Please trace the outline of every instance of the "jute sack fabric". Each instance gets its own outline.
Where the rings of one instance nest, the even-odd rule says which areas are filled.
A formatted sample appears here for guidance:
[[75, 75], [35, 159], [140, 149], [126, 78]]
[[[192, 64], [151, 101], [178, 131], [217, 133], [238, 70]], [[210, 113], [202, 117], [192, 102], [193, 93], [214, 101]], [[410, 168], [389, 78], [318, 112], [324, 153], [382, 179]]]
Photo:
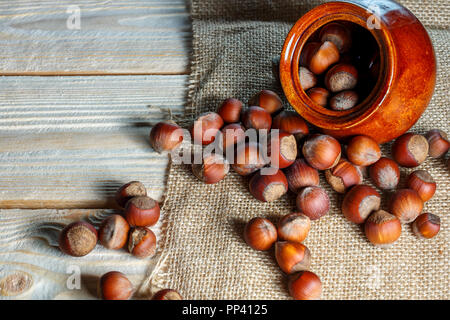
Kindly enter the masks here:
[[[196, 180], [187, 165], [174, 165], [170, 168], [164, 212], [164, 237], [161, 242], [163, 266], [151, 279], [153, 285], [178, 289], [188, 299], [289, 299], [286, 277], [277, 266], [272, 252], [257, 252], [246, 245], [242, 236], [245, 223], [252, 217], [261, 216], [277, 221], [282, 215], [295, 211], [295, 196], [290, 194], [273, 203], [262, 203], [253, 198], [248, 191], [248, 180], [232, 172], [226, 179], [215, 185], [205, 185]], [[321, 183], [331, 197], [331, 207], [329, 214], [318, 221], [314, 221], [305, 245], [311, 250], [312, 258], [311, 270], [318, 274], [323, 281], [323, 299], [450, 299], [450, 261], [449, 257], [450, 221], [448, 211], [450, 203], [449, 172], [443, 159], [435, 160], [430, 158], [419, 168], [428, 170], [437, 181], [438, 188], [434, 198], [425, 204], [424, 212], [431, 212], [441, 216], [442, 228], [440, 234], [433, 240], [421, 240], [413, 235], [409, 225], [403, 225], [402, 235], [395, 245], [387, 249], [376, 248], [367, 241], [361, 227], [346, 221], [340, 210], [341, 196], [330, 190], [322, 174]], [[224, 98], [233, 97], [246, 101], [257, 91], [268, 88], [283, 94], [272, 75], [271, 58], [280, 54], [284, 39], [294, 22], [303, 14], [322, 1], [292, 1], [192, 0], [191, 7], [193, 21], [192, 66], [188, 102], [185, 119], [191, 120], [203, 112], [215, 109]], [[429, 107], [412, 131], [423, 133], [432, 128], [440, 128], [450, 133], [448, 105], [449, 87], [450, 36], [448, 31], [449, 9], [447, 0], [428, 2], [409, 0], [404, 2], [424, 23], [434, 43], [439, 69], [435, 94]], [[383, 192], [382, 208], [386, 209], [389, 193]], [[390, 143], [383, 147], [384, 156], [390, 156]], [[402, 187], [406, 176], [412, 170], [402, 169]]]

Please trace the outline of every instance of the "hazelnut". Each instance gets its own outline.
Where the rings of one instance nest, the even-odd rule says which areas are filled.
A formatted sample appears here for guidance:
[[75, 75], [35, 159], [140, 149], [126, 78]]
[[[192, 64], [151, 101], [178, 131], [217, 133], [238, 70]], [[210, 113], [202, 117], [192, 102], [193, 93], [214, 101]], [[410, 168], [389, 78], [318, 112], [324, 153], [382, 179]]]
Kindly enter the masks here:
[[311, 186], [318, 186], [320, 181], [319, 180], [319, 175], [318, 171], [314, 168], [308, 165], [304, 159], [296, 159], [293, 164], [284, 170], [286, 177], [288, 182], [289, 188], [292, 192], [297, 193], [304, 187]]
[[312, 220], [316, 220], [327, 214], [329, 210], [330, 206], [330, 201], [328, 196], [326, 192], [323, 188], [314, 186], [312, 187], [306, 187], [301, 190], [296, 199], [296, 203], [298, 210], [307, 216]]
[[353, 65], [341, 63], [336, 65], [329, 70], [326, 75], [325, 80], [325, 84], [328, 90], [332, 92], [341, 92], [341, 91], [354, 89], [356, 87], [358, 80], [358, 71]]
[[402, 166], [407, 167], [415, 167], [419, 165], [424, 162], [428, 154], [429, 147], [427, 140], [423, 136], [411, 133], [406, 133], [395, 140], [392, 146], [392, 154], [395, 161]]
[[352, 138], [348, 144], [346, 151], [348, 159], [353, 163], [360, 166], [367, 166], [372, 164], [376, 162], [380, 159], [381, 155], [381, 151], [379, 146], [377, 142], [370, 137], [362, 135], [360, 135]]
[[196, 120], [191, 128], [191, 134], [195, 143], [205, 145], [207, 145], [215, 141], [216, 136], [223, 125], [225, 123], [219, 114], [213, 112], [209, 112], [203, 114]]
[[357, 185], [353, 187], [345, 194], [342, 205], [342, 212], [347, 219], [355, 223], [359, 224], [363, 223], [370, 214], [380, 208], [381, 198], [379, 193], [373, 188], [369, 186], [365, 185]]
[[241, 124], [235, 123], [231, 123], [233, 124], [229, 124], [222, 128], [221, 133], [222, 140], [223, 150], [226, 151], [230, 148], [234, 147], [235, 145], [244, 141], [246, 136], [245, 135], [245, 129]]
[[307, 42], [302, 49], [301, 54], [300, 61], [300, 65], [304, 67], [309, 68], [309, 63], [311, 59], [318, 49], [320, 48], [321, 44], [320, 42]]
[[445, 155], [448, 151], [450, 147], [450, 143], [448, 139], [447, 134], [441, 130], [435, 129], [434, 129], [427, 132], [426, 136], [425, 136], [428, 142], [429, 146], [429, 155], [434, 158], [439, 158], [445, 156]]
[[131, 230], [129, 236], [128, 245], [128, 249], [130, 253], [139, 258], [153, 257], [156, 252], [156, 237], [154, 233], [149, 229], [145, 227], [136, 227]]
[[297, 145], [296, 140], [294, 136], [288, 133], [279, 131], [277, 132], [271, 131], [270, 138], [268, 142], [267, 151], [270, 161], [271, 166], [275, 168], [281, 168], [281, 169], [289, 167], [296, 160], [297, 154]]
[[305, 158], [309, 165], [319, 170], [325, 170], [334, 167], [338, 162], [340, 158], [341, 154], [341, 147], [338, 141], [334, 138], [327, 135], [316, 134], [309, 136], [303, 146], [302, 151]]
[[203, 157], [202, 164], [192, 164], [192, 170], [194, 174], [198, 179], [206, 184], [214, 184], [220, 181], [225, 178], [229, 171], [230, 166], [227, 160], [222, 156], [218, 154], [210, 154]]
[[160, 208], [158, 202], [149, 197], [145, 196], [138, 196], [140, 197], [135, 197], [128, 201], [125, 207], [124, 214], [125, 217], [130, 226], [151, 226], [155, 224], [158, 220], [160, 216]]
[[129, 300], [133, 293], [133, 287], [131, 283], [128, 279], [122, 272], [112, 271], [105, 274], [100, 278], [99, 285], [99, 289], [100, 297], [105, 300]]
[[101, 225], [98, 234], [100, 243], [105, 247], [109, 249], [119, 249], [123, 248], [126, 244], [130, 227], [128, 223], [121, 215], [113, 214], [104, 220]]
[[273, 120], [272, 125], [272, 129], [278, 129], [285, 132], [289, 133], [295, 136], [296, 140], [298, 141], [308, 134], [309, 130], [305, 121], [301, 116], [294, 111], [283, 111], [277, 115]]
[[401, 233], [401, 223], [397, 217], [383, 210], [378, 210], [370, 215], [367, 220], [364, 227], [366, 236], [371, 243], [377, 246], [386, 247], [390, 245], [396, 241], [400, 237]]
[[182, 296], [175, 290], [171, 289], [164, 289], [159, 291], [153, 296], [152, 300], [183, 300]]
[[257, 130], [264, 129], [270, 129], [272, 122], [272, 118], [270, 114], [264, 109], [260, 107], [256, 106], [251, 106], [243, 112], [242, 117], [242, 122], [244, 126], [248, 129], [253, 128]]
[[290, 295], [296, 300], [316, 300], [320, 299], [322, 291], [322, 284], [320, 278], [315, 274], [309, 271], [301, 271], [291, 276], [288, 286]]
[[352, 41], [351, 33], [349, 29], [345, 26], [337, 22], [331, 22], [323, 27], [320, 32], [319, 37], [322, 42], [329, 41], [335, 44], [338, 49], [340, 53], [345, 53], [350, 49]]
[[412, 229], [414, 234], [419, 237], [428, 239], [432, 238], [438, 234], [440, 230], [440, 217], [431, 213], [423, 213], [416, 218], [412, 225]]
[[62, 252], [75, 257], [79, 257], [84, 256], [91, 252], [95, 247], [97, 243], [97, 232], [95, 228], [90, 224], [86, 222], [82, 221], [77, 221], [79, 222], [74, 222], [66, 226], [61, 232], [59, 238], [59, 246]]
[[299, 69], [299, 73], [300, 85], [305, 91], [317, 85], [317, 80], [316, 75], [309, 70], [305, 67], [300, 67]]
[[145, 196], [147, 195], [147, 191], [145, 187], [141, 182], [137, 181], [131, 181], [118, 189], [115, 196], [115, 199], [118, 205], [123, 208], [130, 199], [137, 196]]
[[266, 165], [267, 161], [261, 152], [261, 148], [259, 144], [255, 142], [249, 142], [244, 145], [240, 143], [237, 148], [234, 164], [233, 162], [232, 167], [239, 175], [248, 175], [256, 171]]
[[280, 98], [275, 92], [268, 90], [262, 90], [251, 98], [248, 103], [249, 106], [258, 106], [262, 108], [267, 112], [270, 114], [272, 114], [282, 109], [282, 102]]
[[363, 179], [361, 172], [351, 163], [345, 159], [341, 158], [336, 166], [332, 168], [325, 171], [325, 177], [327, 181], [334, 190], [339, 193], [344, 193], [350, 187], [354, 185], [362, 183]]
[[399, 182], [400, 176], [400, 171], [398, 166], [396, 162], [386, 157], [382, 157], [369, 168], [370, 176], [373, 182], [378, 188], [383, 189], [392, 189], [396, 188]]
[[325, 107], [327, 104], [329, 93], [326, 89], [318, 87], [314, 87], [314, 88], [309, 89], [306, 93], [312, 101], [323, 107]]
[[253, 175], [249, 182], [250, 193], [257, 199], [264, 202], [272, 202], [278, 199], [286, 193], [288, 189], [288, 185], [286, 177], [281, 170], [276, 170], [276, 173], [269, 175], [262, 175], [260, 170]]
[[308, 248], [301, 243], [285, 241], [277, 241], [275, 244], [275, 254], [276, 260], [281, 270], [287, 274], [291, 274], [295, 272], [307, 270], [310, 266], [310, 252]]
[[305, 240], [309, 232], [311, 224], [310, 218], [301, 213], [291, 213], [281, 218], [277, 226], [278, 236], [279, 239], [282, 240], [301, 243]]
[[250, 220], [246, 225], [244, 231], [244, 239], [247, 244], [251, 247], [256, 250], [263, 251], [270, 249], [277, 239], [277, 231], [274, 225], [267, 219], [258, 217]]
[[390, 200], [389, 211], [397, 217], [403, 223], [408, 223], [413, 222], [422, 211], [423, 207], [423, 201], [415, 190], [409, 189], [401, 189], [396, 191]]
[[314, 52], [310, 53], [310, 57], [308, 61], [309, 70], [318, 75], [324, 72], [332, 65], [338, 62], [340, 57], [338, 49], [335, 44], [329, 41], [324, 41]]
[[408, 188], [416, 191], [424, 203], [429, 200], [433, 197], [436, 190], [436, 183], [431, 175], [427, 171], [423, 170], [418, 170], [413, 172], [408, 176], [407, 183]]
[[221, 117], [225, 123], [234, 123], [239, 122], [241, 112], [243, 105], [243, 104], [240, 100], [233, 98], [229, 98], [224, 101], [218, 109], [217, 112]]
[[330, 107], [332, 110], [341, 111], [347, 110], [353, 108], [358, 102], [359, 97], [357, 93], [355, 91], [347, 90], [348, 91], [343, 91], [337, 94], [330, 99]]
[[160, 122], [153, 126], [150, 133], [150, 143], [152, 147], [156, 152], [161, 153], [165, 151], [172, 151], [181, 144], [184, 138], [182, 128], [172, 121], [167, 121], [163, 122]]

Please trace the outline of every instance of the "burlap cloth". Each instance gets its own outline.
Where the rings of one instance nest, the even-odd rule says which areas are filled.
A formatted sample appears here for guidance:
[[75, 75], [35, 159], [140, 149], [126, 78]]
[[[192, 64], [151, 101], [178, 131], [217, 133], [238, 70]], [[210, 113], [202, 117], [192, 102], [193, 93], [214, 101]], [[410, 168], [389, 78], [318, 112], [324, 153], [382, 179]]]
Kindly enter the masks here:
[[[286, 277], [277, 266], [272, 252], [259, 252], [247, 247], [242, 236], [244, 223], [254, 216], [267, 217], [276, 221], [280, 216], [294, 211], [294, 195], [288, 195], [271, 204], [259, 202], [249, 194], [247, 179], [232, 172], [226, 179], [215, 185], [205, 185], [196, 180], [187, 165], [173, 165], [170, 170], [164, 207], [165, 219], [164, 237], [160, 243], [164, 260], [163, 268], [153, 277], [152, 283], [160, 287], [177, 288], [187, 299], [289, 299]], [[433, 240], [420, 240], [413, 235], [409, 225], [403, 225], [403, 232], [397, 243], [389, 249], [376, 248], [367, 241], [361, 228], [345, 219], [340, 211], [341, 196], [332, 191], [321, 175], [321, 184], [328, 190], [332, 205], [329, 214], [318, 221], [314, 221], [306, 243], [312, 254], [311, 270], [318, 274], [323, 282], [323, 299], [450, 299], [450, 261], [449, 257], [450, 219], [448, 212], [450, 201], [449, 171], [442, 160], [429, 159], [420, 168], [427, 169], [437, 181], [438, 189], [433, 199], [426, 203], [424, 211], [440, 215], [442, 223], [440, 234]], [[322, 1], [279, 0], [275, 1], [251, 0], [192, 0], [193, 38], [192, 67], [186, 118], [190, 120], [206, 110], [215, 110], [221, 101], [229, 97], [236, 97], [246, 102], [251, 95], [265, 87], [283, 93], [271, 74], [271, 58], [280, 54], [284, 39], [294, 22], [303, 14]], [[412, 10], [426, 27], [434, 43], [439, 69], [436, 91], [428, 109], [412, 130], [423, 133], [432, 128], [440, 128], [449, 132], [449, 65], [450, 61], [449, 10], [448, 0], [432, 1], [410, 0], [401, 2]], [[402, 185], [409, 170], [402, 169]], [[384, 155], [390, 156], [389, 145], [384, 147]], [[388, 194], [384, 193], [383, 208], [387, 204]]]

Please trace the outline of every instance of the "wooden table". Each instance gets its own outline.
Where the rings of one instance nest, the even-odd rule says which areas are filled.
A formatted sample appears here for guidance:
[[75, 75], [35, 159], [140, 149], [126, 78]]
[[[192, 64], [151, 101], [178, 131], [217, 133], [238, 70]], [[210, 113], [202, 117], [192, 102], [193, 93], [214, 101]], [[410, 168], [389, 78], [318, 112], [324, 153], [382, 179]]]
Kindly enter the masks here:
[[[0, 145], [0, 279], [17, 272], [27, 272], [32, 278], [33, 284], [30, 290], [11, 298], [58, 299], [94, 298], [96, 281], [101, 274], [113, 270], [125, 272], [138, 288], [151, 271], [156, 259], [136, 259], [123, 250], [115, 251], [107, 250], [100, 245], [85, 258], [73, 258], [62, 254], [57, 247], [58, 233], [65, 224], [83, 217], [98, 225], [102, 218], [114, 211], [113, 194], [119, 186], [131, 180], [141, 180], [146, 186], [151, 196], [161, 201], [164, 189], [168, 157], [153, 152], [148, 142], [148, 135], [152, 124], [169, 117], [169, 108], [174, 115], [182, 114], [186, 96], [191, 33], [189, 17], [184, 0], [144, 0], [104, 1], [84, 0], [75, 2], [66, 0], [14, 1], [0, 0]], [[79, 269], [81, 277], [81, 289], [69, 289], [67, 283]], [[140, 289], [140, 294], [145, 297], [147, 289]], [[79, 30], [77, 24], [79, 11]]]

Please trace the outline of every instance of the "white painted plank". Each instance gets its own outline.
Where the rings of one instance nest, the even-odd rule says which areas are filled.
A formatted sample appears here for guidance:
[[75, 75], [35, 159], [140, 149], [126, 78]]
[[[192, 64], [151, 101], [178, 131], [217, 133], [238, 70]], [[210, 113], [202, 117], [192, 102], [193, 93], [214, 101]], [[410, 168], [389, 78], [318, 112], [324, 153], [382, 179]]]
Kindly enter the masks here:
[[[31, 275], [33, 282], [31, 289], [19, 296], [7, 297], [0, 295], [0, 299], [96, 299], [96, 285], [100, 276], [109, 271], [119, 271], [125, 273], [138, 290], [137, 296], [142, 298], [149, 297], [148, 288], [140, 288], [142, 282], [153, 268], [158, 258], [138, 259], [129, 254], [126, 249], [116, 250], [109, 250], [98, 244], [94, 250], [86, 256], [77, 258], [66, 255], [59, 250], [57, 241], [60, 230], [68, 223], [82, 219], [91, 222], [97, 227], [103, 219], [116, 211], [108, 210], [0, 210], [0, 280], [15, 272], [25, 272]], [[81, 272], [81, 289], [70, 290], [67, 286], [67, 281], [74, 272], [67, 268], [71, 266], [78, 268]], [[159, 223], [151, 228], [159, 240], [161, 227]]]
[[[186, 74], [188, 70], [188, 55], [191, 34], [189, 18], [184, 0], [107, 1], [89, 0], [72, 1], [68, 0], [34, 1], [15, 1], [1, 0], [0, 5], [0, 74], [8, 75], [101, 74]], [[72, 13], [67, 12], [68, 8], [74, 5], [80, 7], [80, 29], [69, 29], [66, 22]]]
[[135, 76], [47, 77], [0, 77], [0, 133], [60, 132], [75, 131], [108, 131], [122, 129], [130, 129], [140, 127], [150, 127], [151, 124], [168, 117], [168, 108], [174, 115], [183, 113], [187, 86], [187, 76], [183, 75], [171, 76]]

